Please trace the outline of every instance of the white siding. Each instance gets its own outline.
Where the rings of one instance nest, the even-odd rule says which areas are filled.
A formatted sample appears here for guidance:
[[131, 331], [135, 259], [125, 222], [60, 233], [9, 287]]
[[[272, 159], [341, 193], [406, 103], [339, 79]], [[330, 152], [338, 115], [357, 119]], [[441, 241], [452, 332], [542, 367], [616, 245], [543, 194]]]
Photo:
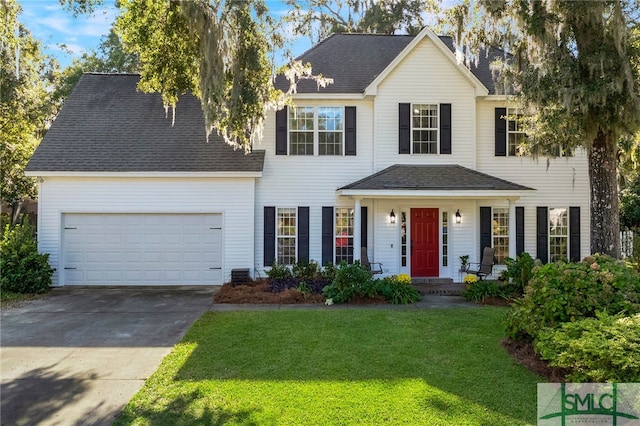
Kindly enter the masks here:
[[321, 224], [322, 206], [354, 206], [354, 200], [338, 197], [336, 189], [372, 174], [373, 144], [372, 101], [353, 100], [319, 101], [295, 101], [298, 106], [356, 106], [357, 140], [357, 156], [297, 156], [275, 155], [275, 114], [271, 113], [266, 120], [265, 137], [261, 145], [255, 148], [266, 150], [263, 177], [256, 181], [255, 244], [256, 248], [255, 259], [256, 268], [263, 276], [263, 258], [264, 206], [289, 207], [308, 206], [310, 228], [309, 255], [311, 260], [321, 263]]
[[[376, 172], [394, 164], [458, 164], [469, 168], [474, 168], [475, 122], [475, 96], [474, 89], [470, 82], [428, 39], [424, 39], [379, 86], [375, 102], [376, 160]], [[398, 150], [398, 103], [452, 104], [452, 154], [431, 154], [399, 155]]]
[[38, 235], [40, 251], [49, 253], [51, 266], [57, 270], [54, 276], [54, 285], [57, 285], [60, 272], [61, 228], [63, 213], [221, 213], [223, 218], [223, 266], [225, 281], [229, 281], [231, 268], [253, 268], [254, 205], [255, 191], [254, 178], [73, 178], [45, 177], [40, 186], [40, 210]]

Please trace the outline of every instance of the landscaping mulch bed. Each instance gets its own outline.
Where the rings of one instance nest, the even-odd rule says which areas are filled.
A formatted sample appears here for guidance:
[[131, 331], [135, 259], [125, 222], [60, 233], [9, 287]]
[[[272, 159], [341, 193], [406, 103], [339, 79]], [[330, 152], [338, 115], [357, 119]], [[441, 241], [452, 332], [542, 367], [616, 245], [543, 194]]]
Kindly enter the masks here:
[[501, 341], [502, 345], [507, 351], [517, 362], [533, 372], [538, 374], [550, 382], [557, 383], [564, 382], [568, 371], [564, 369], [549, 366], [548, 362], [540, 358], [535, 352], [532, 343], [516, 341], [509, 339], [505, 339]]
[[[296, 304], [319, 303], [325, 303], [325, 298], [322, 294], [316, 293], [311, 293], [303, 294], [298, 290], [294, 288], [275, 293], [268, 291], [268, 280], [264, 279], [250, 282], [246, 284], [236, 285], [229, 283], [224, 284], [214, 297], [214, 303], [245, 304]], [[372, 298], [362, 297], [355, 297], [347, 303], [353, 305], [374, 304], [385, 304], [389, 303], [383, 297], [378, 295]]]

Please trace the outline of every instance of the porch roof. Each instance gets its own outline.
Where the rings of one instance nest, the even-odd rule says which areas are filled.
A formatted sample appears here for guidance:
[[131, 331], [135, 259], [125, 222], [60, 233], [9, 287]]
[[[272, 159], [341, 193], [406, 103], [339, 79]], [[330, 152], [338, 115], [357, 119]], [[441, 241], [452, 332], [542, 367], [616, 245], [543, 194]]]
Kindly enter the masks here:
[[396, 164], [374, 174], [337, 189], [341, 195], [377, 198], [419, 197], [424, 198], [467, 198], [471, 199], [486, 198], [518, 198], [526, 191], [531, 191], [535, 189], [457, 165], [408, 165]]

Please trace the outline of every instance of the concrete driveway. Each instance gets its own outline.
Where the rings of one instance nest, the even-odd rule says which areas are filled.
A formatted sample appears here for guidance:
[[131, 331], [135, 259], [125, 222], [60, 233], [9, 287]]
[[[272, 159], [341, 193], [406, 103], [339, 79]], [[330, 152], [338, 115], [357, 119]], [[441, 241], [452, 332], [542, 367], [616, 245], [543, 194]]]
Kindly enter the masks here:
[[1, 318], [0, 358], [1, 362], [0, 414], [2, 425], [108, 425], [158, 366], [161, 360], [182, 337], [191, 324], [212, 306], [212, 298], [218, 287], [182, 287], [146, 287], [110, 288], [67, 287], [54, 289], [42, 299], [3, 310]]

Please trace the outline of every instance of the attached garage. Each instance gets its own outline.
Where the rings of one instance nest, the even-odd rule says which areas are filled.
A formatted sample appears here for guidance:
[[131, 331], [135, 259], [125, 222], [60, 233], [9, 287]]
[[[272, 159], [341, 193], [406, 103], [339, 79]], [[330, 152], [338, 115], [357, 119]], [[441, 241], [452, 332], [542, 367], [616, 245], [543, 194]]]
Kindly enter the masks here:
[[67, 285], [204, 285], [223, 284], [222, 214], [81, 214], [69, 213], [63, 215], [62, 258], [64, 274], [63, 282]]
[[230, 280], [232, 269], [255, 269], [255, 196], [256, 180], [262, 177], [265, 152], [236, 150], [214, 132], [207, 139], [200, 101], [189, 94], [181, 95], [176, 120], [166, 116], [160, 94], [142, 93], [136, 89], [140, 76], [129, 74], [83, 74], [24, 170], [27, 174], [38, 178], [38, 245], [40, 252], [49, 253], [49, 263], [54, 270], [53, 286], [130, 285], [219, 285]]

